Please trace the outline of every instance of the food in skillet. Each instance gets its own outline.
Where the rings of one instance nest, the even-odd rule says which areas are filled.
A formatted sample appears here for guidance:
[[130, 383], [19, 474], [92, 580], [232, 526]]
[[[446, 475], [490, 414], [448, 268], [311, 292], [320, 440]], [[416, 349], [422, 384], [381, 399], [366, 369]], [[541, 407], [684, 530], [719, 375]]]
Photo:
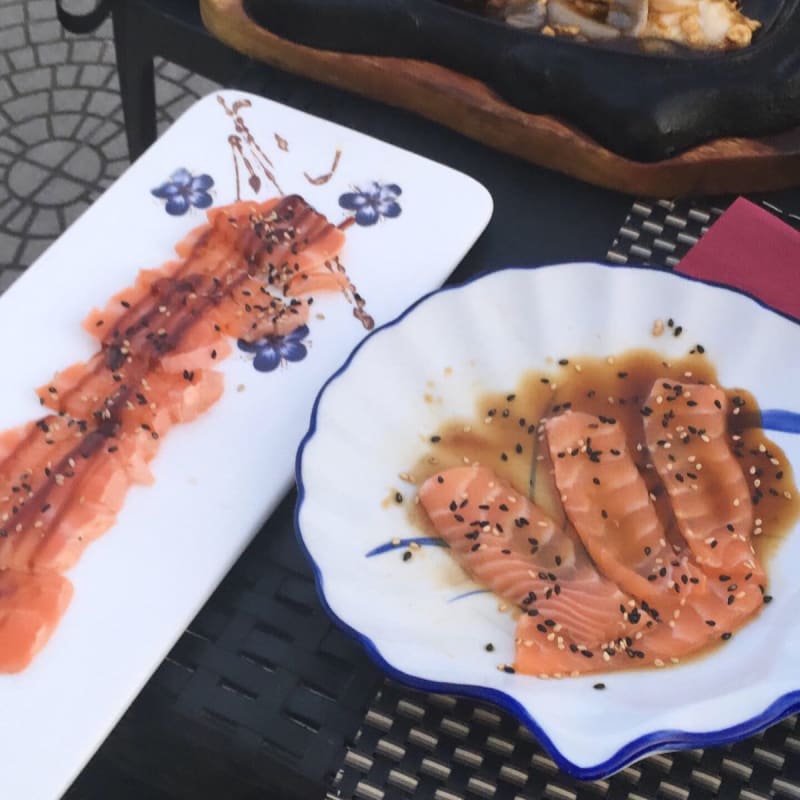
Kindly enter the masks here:
[[626, 37], [665, 40], [696, 49], [719, 50], [739, 49], [750, 45], [754, 33], [760, 26], [759, 22], [744, 15], [734, 0], [455, 0], [455, 4], [504, 20], [509, 24], [522, 29], [539, 31], [544, 34], [566, 36], [580, 40], [607, 41]]

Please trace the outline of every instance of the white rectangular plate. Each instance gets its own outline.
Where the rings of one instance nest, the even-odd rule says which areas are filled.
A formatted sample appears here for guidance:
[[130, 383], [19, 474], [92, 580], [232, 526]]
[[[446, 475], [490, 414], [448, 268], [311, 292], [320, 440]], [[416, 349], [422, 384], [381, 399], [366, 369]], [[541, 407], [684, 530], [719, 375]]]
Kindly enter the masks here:
[[[202, 419], [171, 430], [153, 464], [156, 485], [131, 489], [116, 525], [87, 551], [69, 575], [75, 586], [74, 600], [48, 646], [22, 675], [0, 676], [0, 733], [3, 743], [0, 798], [53, 799], [65, 790], [291, 485], [293, 458], [317, 389], [365, 333], [344, 297], [320, 293], [310, 315], [307, 357], [266, 373], [254, 369], [252, 356], [238, 350], [221, 365], [227, 387], [221, 400]], [[493, 205], [487, 190], [467, 176], [374, 139], [255, 96], [223, 91], [200, 100], [81, 217], [0, 299], [0, 360], [3, 370], [0, 430], [37, 418], [42, 412], [33, 390], [59, 370], [94, 353], [97, 345], [79, 326], [87, 312], [133, 282], [139, 270], [158, 266], [174, 256], [173, 245], [205, 219], [205, 212], [191, 205], [183, 214], [167, 214], [165, 201], [151, 193], [179, 169], [214, 179], [209, 191], [215, 207], [236, 200], [238, 163], [241, 198], [264, 200], [277, 193], [261, 166], [267, 162], [284, 193], [298, 193], [336, 224], [352, 213], [340, 205], [342, 194], [370, 190], [373, 181], [388, 187], [378, 211], [389, 212], [370, 225], [367, 211], [348, 230], [342, 260], [377, 324], [387, 321], [420, 295], [442, 283], [488, 223]], [[251, 132], [236, 131], [232, 111], [237, 101], [248, 101], [235, 112]], [[341, 152], [333, 176], [325, 183], [309, 181], [330, 173], [336, 151]], [[245, 157], [259, 180], [251, 182]]]

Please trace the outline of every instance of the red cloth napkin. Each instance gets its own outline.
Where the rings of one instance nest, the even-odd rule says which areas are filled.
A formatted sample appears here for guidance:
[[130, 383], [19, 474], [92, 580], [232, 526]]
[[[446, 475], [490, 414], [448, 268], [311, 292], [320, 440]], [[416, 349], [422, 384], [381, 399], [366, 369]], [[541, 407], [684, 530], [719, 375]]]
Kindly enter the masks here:
[[777, 310], [800, 320], [800, 234], [764, 209], [743, 198], [738, 198], [716, 222], [676, 267], [676, 271], [694, 277], [726, 284], [744, 290]]

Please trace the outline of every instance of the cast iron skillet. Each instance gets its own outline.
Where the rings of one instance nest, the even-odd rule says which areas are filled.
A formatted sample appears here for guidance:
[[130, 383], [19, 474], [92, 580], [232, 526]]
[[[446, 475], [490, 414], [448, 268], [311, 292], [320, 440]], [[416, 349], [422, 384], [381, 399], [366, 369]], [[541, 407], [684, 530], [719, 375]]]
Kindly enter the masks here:
[[744, 0], [744, 12], [765, 24], [749, 48], [722, 53], [702, 53], [664, 45], [659, 52], [645, 52], [639, 42], [627, 42], [614, 46], [581, 43], [532, 33], [446, 5], [440, 0], [246, 0], [245, 9], [255, 22], [283, 38], [312, 47], [340, 52], [408, 58], [436, 63], [480, 79], [521, 110], [537, 114], [551, 114], [578, 127], [612, 152], [640, 161], [658, 161], [718, 137], [757, 137], [786, 131], [800, 123], [800, 0]]

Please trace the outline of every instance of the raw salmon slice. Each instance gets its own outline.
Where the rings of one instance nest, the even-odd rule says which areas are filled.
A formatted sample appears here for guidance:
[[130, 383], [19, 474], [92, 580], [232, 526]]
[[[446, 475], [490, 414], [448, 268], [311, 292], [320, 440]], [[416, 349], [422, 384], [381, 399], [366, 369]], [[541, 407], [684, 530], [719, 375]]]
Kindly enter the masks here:
[[138, 434], [109, 438], [95, 431], [84, 434], [74, 421], [54, 415], [26, 427], [26, 434], [11, 455], [3, 461], [3, 470], [0, 476], [0, 563], [1, 567], [27, 571], [62, 571], [73, 565], [88, 544], [112, 524], [135, 477], [145, 477], [133, 474], [146, 469], [139, 451], [148, 437]]
[[172, 425], [192, 421], [217, 402], [224, 390], [224, 379], [220, 372], [209, 370], [186, 370], [182, 373], [165, 372], [159, 369], [151, 370], [136, 363], [127, 363], [115, 371], [108, 369], [102, 352], [88, 362], [76, 364], [56, 375], [53, 380], [38, 389], [37, 393], [43, 405], [55, 411], [86, 422], [90, 428], [102, 422], [104, 409], [115, 408], [119, 412], [115, 417], [127, 433], [139, 427], [163, 436]]
[[2, 570], [0, 576], [0, 673], [16, 673], [24, 670], [47, 642], [64, 613], [72, 597], [73, 587], [69, 580], [57, 574], [31, 575], [11, 570]]
[[545, 425], [549, 448], [554, 461], [556, 483], [561, 492], [565, 510], [595, 562], [604, 573], [637, 599], [650, 617], [658, 623], [637, 640], [631, 650], [638, 662], [665, 665], [700, 649], [712, 638], [727, 638], [761, 606], [756, 569], [735, 581], [736, 576], [701, 569], [685, 545], [681, 548], [667, 542], [643, 481], [628, 450], [623, 429], [617, 423], [603, 422], [591, 415], [571, 412], [547, 421]]
[[[531, 672], [570, 672], [586, 663], [587, 658], [577, 651], [613, 642], [640, 629], [643, 616], [635, 602], [597, 572], [580, 542], [569, 530], [561, 530], [543, 511], [485, 467], [475, 465], [446, 470], [428, 479], [420, 488], [419, 497], [437, 532], [449, 546], [454, 557], [474, 579], [523, 611], [526, 624], [520, 636], [524, 643], [517, 668], [524, 668], [528, 661], [537, 660]], [[543, 648], [554, 651], [548, 658], [541, 654], [533, 658]]]
[[725, 392], [711, 385], [685, 384], [662, 379], [655, 382], [645, 405], [644, 430], [650, 455], [669, 496], [680, 531], [699, 563], [708, 569], [749, 572], [756, 568], [751, 538], [754, 525], [754, 512], [747, 480], [728, 444], [727, 418], [728, 402]]
[[645, 484], [628, 449], [624, 428], [616, 422], [579, 412], [570, 412], [546, 420], [545, 429], [556, 482], [565, 511], [595, 563], [606, 576], [617, 583], [622, 590], [645, 602], [658, 619], [661, 615], [668, 616], [694, 587], [704, 582], [702, 571], [690, 560], [685, 548], [678, 552], [668, 541]]

